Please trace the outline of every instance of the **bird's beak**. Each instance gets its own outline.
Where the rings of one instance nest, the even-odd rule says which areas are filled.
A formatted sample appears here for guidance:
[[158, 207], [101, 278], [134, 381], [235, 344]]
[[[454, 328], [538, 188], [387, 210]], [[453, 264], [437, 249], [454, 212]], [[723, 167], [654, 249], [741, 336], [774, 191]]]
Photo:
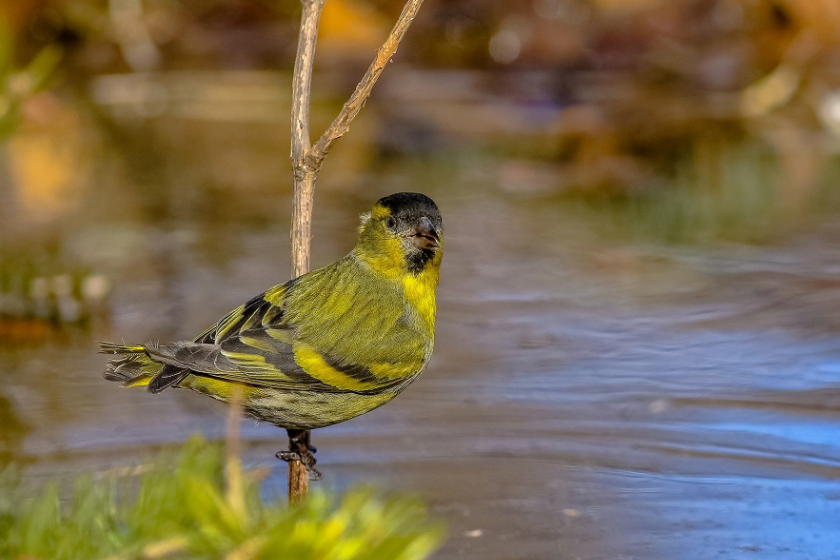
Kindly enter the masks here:
[[422, 250], [428, 250], [440, 247], [440, 239], [439, 235], [430, 219], [424, 215], [416, 224], [412, 233], [407, 236], [412, 245]]

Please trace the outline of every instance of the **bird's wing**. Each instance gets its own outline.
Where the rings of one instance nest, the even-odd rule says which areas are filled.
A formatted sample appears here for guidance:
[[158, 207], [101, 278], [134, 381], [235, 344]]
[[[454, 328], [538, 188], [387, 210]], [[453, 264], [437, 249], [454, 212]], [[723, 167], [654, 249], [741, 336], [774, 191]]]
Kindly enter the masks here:
[[267, 291], [234, 310], [191, 342], [182, 342], [146, 348], [153, 359], [172, 366], [187, 368], [196, 374], [262, 387], [295, 391], [373, 393], [380, 392], [402, 382], [376, 376], [364, 366], [346, 363], [336, 357], [320, 351], [297, 336], [297, 329], [285, 319], [286, 292], [294, 286], [291, 282]]

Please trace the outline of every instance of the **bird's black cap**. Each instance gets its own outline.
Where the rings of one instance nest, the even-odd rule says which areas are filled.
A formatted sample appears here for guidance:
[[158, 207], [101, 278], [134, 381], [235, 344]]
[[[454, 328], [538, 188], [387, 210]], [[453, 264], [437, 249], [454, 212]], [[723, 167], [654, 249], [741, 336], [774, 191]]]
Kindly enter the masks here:
[[381, 198], [377, 204], [390, 210], [392, 215], [408, 220], [418, 219], [424, 216], [429, 218], [436, 227], [440, 228], [442, 225], [442, 220], [440, 212], [434, 201], [426, 195], [420, 193], [406, 192], [400, 192]]

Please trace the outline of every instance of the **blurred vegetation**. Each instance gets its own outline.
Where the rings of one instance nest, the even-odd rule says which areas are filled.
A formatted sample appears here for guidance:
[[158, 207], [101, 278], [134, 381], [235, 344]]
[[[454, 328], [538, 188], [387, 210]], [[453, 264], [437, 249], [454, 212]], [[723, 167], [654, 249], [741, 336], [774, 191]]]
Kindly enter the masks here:
[[594, 215], [595, 222], [616, 235], [626, 235], [651, 241], [661, 241], [677, 243], [722, 240], [764, 242], [782, 234], [793, 217], [778, 204], [780, 184], [777, 162], [757, 145], [715, 145], [702, 154], [696, 154], [680, 166], [671, 185], [636, 193], [631, 196], [624, 194], [603, 194], [598, 197], [573, 193], [568, 196], [568, 201], [583, 211]]
[[46, 560], [167, 559], [247, 560], [291, 558], [298, 560], [418, 560], [428, 557], [441, 542], [441, 529], [418, 503], [406, 498], [383, 499], [366, 490], [352, 490], [339, 497], [315, 491], [301, 507], [289, 508], [284, 498], [262, 501], [259, 491], [259, 482], [252, 472], [238, 479], [229, 473], [238, 466], [225, 461], [221, 448], [194, 437], [176, 457], [161, 457], [148, 465], [95, 477], [81, 475], [68, 486], [54, 480], [39, 488], [9, 468], [0, 476], [0, 557], [10, 559]]
[[[428, 5], [399, 53], [405, 63], [377, 89], [378, 131], [369, 131], [362, 120], [355, 129], [355, 151], [339, 163], [349, 178], [393, 155], [446, 154], [456, 146], [477, 146], [503, 158], [535, 163], [554, 177], [535, 187], [528, 172], [506, 183], [505, 190], [588, 197], [611, 214], [624, 200], [644, 206], [659, 193], [665, 198], [656, 214], [686, 205], [674, 200], [697, 194], [698, 213], [714, 213], [714, 193], [739, 189], [727, 171], [718, 176], [688, 172], [708, 162], [695, 156], [715, 142], [739, 155], [760, 149], [778, 170], [773, 203], [740, 213], [745, 217], [770, 206], [779, 214], [789, 204], [796, 212], [822, 202], [820, 191], [840, 149], [840, 4], [831, 0], [533, 0], [524, 2], [471, 0]], [[159, 189], [161, 169], [175, 156], [191, 160], [193, 153], [167, 153], [161, 138], [143, 142], [159, 121], [248, 121], [286, 130], [276, 108], [286, 100], [299, 16], [299, 3], [258, 0], [39, 0], [4, 5], [0, 75], [6, 73], [4, 98], [10, 122], [23, 121], [7, 152], [7, 172], [17, 184], [17, 201], [25, 210], [55, 219], [68, 192], [86, 193], [91, 182], [89, 162], [98, 142], [125, 148], [128, 166], [149, 177], [142, 190]], [[326, 5], [319, 43], [318, 87], [335, 107], [343, 100], [401, 8], [402, 0], [330, 0]], [[245, 189], [254, 175], [227, 163], [244, 157], [227, 153], [218, 167], [207, 161], [205, 183], [227, 183], [222, 188]], [[743, 193], [720, 204], [756, 203], [753, 186], [745, 184]], [[49, 96], [34, 95], [51, 74], [57, 86]], [[678, 210], [664, 222], [701, 223]], [[332, 114], [318, 98], [314, 109], [316, 121]], [[99, 131], [100, 140], [84, 137], [89, 126]], [[199, 142], [212, 142], [208, 130], [198, 130]], [[699, 220], [731, 222], [732, 209], [724, 216]], [[200, 200], [218, 194], [215, 184]], [[698, 239], [719, 228], [704, 228]], [[146, 198], [164, 201], [159, 192]], [[701, 182], [684, 189], [694, 177]], [[8, 84], [31, 83], [26, 89]]]
[[0, 272], [0, 344], [36, 342], [48, 335], [51, 327], [84, 326], [93, 318], [107, 319], [109, 313], [108, 296], [111, 288], [109, 279], [101, 275], [79, 272], [65, 273], [47, 276], [14, 272], [15, 267], [6, 262]]
[[28, 62], [20, 63], [16, 52], [17, 47], [8, 21], [0, 10], [0, 142], [13, 133], [21, 117], [20, 112], [23, 102], [32, 97], [47, 86], [61, 59], [62, 49], [54, 43], [49, 43], [41, 47]]
[[33, 241], [25, 237], [13, 243], [6, 243], [0, 246], [0, 345], [10, 344], [16, 345], [41, 341], [53, 333], [65, 327], [89, 326], [92, 321], [107, 322], [111, 311], [109, 298], [112, 287], [109, 278], [77, 263], [65, 262], [59, 242]]

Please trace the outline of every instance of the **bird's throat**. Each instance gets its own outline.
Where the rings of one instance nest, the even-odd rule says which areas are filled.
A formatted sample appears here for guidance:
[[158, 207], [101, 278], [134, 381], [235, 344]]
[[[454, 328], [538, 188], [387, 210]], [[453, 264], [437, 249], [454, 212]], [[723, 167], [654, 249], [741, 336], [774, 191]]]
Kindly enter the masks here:
[[439, 272], [437, 266], [428, 266], [418, 274], [409, 273], [402, 276], [402, 284], [406, 301], [410, 304], [430, 332], [434, 333], [436, 310], [436, 289], [439, 278]]

